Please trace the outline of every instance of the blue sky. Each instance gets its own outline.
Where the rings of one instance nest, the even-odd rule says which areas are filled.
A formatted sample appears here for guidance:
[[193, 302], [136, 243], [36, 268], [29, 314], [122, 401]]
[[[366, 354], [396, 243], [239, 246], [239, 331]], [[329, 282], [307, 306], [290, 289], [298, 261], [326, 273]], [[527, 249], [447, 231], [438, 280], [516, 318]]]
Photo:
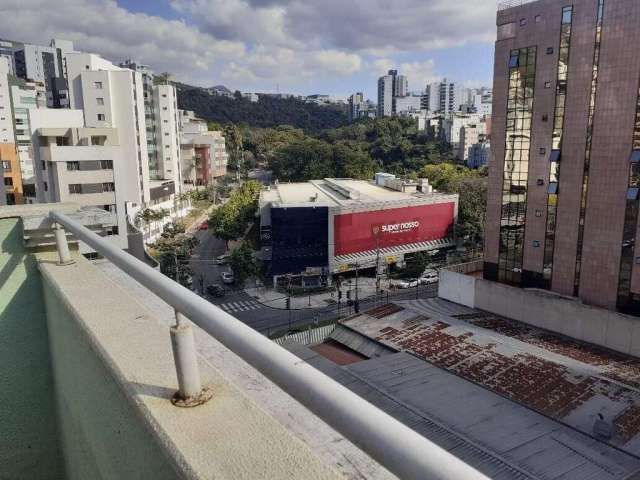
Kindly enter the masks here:
[[77, 49], [97, 53], [115, 62], [129, 58], [148, 64], [158, 72], [170, 71], [177, 80], [204, 86], [224, 84], [233, 89], [262, 92], [280, 91], [304, 94], [326, 93], [344, 96], [356, 91], [364, 91], [369, 98], [374, 98], [377, 78], [391, 68], [396, 68], [408, 76], [411, 90], [422, 90], [426, 82], [446, 77], [472, 85], [491, 85], [496, 4], [491, 0], [322, 0], [66, 0], [51, 10], [49, 0], [3, 0], [0, 4], [0, 31], [4, 37], [35, 43], [46, 43], [53, 37], [73, 40]]

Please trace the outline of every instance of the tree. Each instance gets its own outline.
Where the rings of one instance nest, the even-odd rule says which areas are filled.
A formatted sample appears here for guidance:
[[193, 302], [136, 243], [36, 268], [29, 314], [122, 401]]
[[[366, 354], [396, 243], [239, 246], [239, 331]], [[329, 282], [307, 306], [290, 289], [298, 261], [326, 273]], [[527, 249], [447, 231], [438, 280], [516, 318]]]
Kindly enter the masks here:
[[358, 143], [349, 141], [342, 140], [333, 145], [333, 160], [336, 170], [337, 177], [362, 179], [367, 180], [373, 178], [379, 166], [369, 155], [367, 151], [362, 149]]
[[473, 244], [482, 237], [486, 215], [486, 204], [487, 186], [486, 169], [474, 170], [449, 164], [440, 164], [438, 165], [426, 165], [421, 172], [422, 176], [426, 177], [435, 188], [446, 193], [457, 193], [459, 197], [458, 228], [457, 234]]
[[242, 132], [237, 125], [231, 124], [224, 127], [224, 135], [227, 149], [230, 153], [229, 157], [230, 157], [229, 167], [236, 172], [236, 179], [239, 180], [240, 174], [243, 167], [243, 150], [244, 152]]
[[279, 149], [270, 163], [271, 168], [274, 176], [280, 180], [287, 181], [303, 181], [336, 176], [335, 166], [333, 160], [333, 152], [331, 146], [327, 143], [320, 140], [309, 138], [295, 141]]
[[253, 252], [247, 242], [243, 242], [239, 247], [231, 253], [230, 264], [232, 270], [236, 281], [241, 287], [248, 278], [257, 274], [258, 272], [258, 265]]
[[216, 236], [224, 240], [227, 244], [227, 250], [229, 240], [237, 240], [242, 236], [247, 228], [249, 223], [254, 217], [257, 206], [257, 201], [261, 186], [258, 182], [252, 181], [247, 181], [240, 188], [232, 193], [228, 201], [223, 205], [214, 210], [209, 219], [209, 225]]
[[261, 95], [258, 102], [252, 102], [248, 100], [209, 95], [205, 89], [179, 83], [173, 81], [178, 91], [178, 105], [180, 109], [193, 110], [197, 116], [223, 125], [233, 123], [239, 125], [243, 123], [255, 128], [275, 128], [281, 125], [290, 125], [310, 133], [318, 133], [324, 129], [342, 126], [349, 122], [344, 106], [322, 106], [296, 99], [282, 99]]
[[475, 243], [482, 238], [486, 217], [487, 187], [487, 181], [486, 177], [470, 177], [460, 181], [457, 186], [457, 193], [459, 193], [459, 205], [458, 222], [459, 230], [458, 234], [472, 243]]
[[150, 238], [151, 232], [151, 224], [160, 220], [161, 220], [169, 214], [168, 210], [165, 209], [155, 210], [147, 208], [140, 211], [136, 216], [136, 224], [144, 223], [148, 229], [147, 233]]

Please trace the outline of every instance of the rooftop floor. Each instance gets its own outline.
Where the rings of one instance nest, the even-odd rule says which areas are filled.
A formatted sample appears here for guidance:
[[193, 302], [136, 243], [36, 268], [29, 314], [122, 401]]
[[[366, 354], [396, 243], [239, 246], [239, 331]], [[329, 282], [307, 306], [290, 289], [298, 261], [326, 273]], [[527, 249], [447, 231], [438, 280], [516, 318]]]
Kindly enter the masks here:
[[613, 424], [613, 436], [609, 439], [599, 439], [636, 456], [640, 456], [640, 360], [583, 343], [511, 320], [437, 299], [398, 303], [394, 309], [386, 311], [376, 310], [349, 320], [346, 324], [352, 328], [398, 350], [405, 351], [544, 415], [593, 437], [599, 414], [604, 418], [604, 426]]

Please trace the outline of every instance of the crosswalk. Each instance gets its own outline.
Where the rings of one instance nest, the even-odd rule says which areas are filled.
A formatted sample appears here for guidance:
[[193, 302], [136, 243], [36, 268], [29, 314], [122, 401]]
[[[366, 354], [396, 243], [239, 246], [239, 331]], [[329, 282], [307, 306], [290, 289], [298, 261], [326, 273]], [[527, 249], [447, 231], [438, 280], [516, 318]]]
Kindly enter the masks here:
[[219, 305], [222, 309], [230, 313], [234, 313], [238, 312], [255, 310], [261, 308], [261, 305], [254, 301], [250, 300], [251, 301], [244, 301], [230, 302], [224, 303]]

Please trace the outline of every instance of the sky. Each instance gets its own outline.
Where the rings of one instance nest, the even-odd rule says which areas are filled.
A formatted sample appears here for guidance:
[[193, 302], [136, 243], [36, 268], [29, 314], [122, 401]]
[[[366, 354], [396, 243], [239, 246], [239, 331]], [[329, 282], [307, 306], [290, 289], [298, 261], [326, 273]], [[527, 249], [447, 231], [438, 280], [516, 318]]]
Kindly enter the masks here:
[[115, 62], [130, 58], [150, 66], [157, 72], [170, 72], [176, 80], [200, 86], [227, 85], [230, 89], [253, 92], [283, 92], [307, 95], [317, 93], [345, 96], [362, 90], [367, 97], [375, 100], [377, 78], [393, 67], [408, 77], [410, 91], [421, 91], [427, 83], [446, 77], [470, 86], [491, 86], [496, 0], [305, 0], [0, 0], [0, 37], [29, 43], [48, 44], [52, 37], [73, 40], [77, 50], [97, 53]]

